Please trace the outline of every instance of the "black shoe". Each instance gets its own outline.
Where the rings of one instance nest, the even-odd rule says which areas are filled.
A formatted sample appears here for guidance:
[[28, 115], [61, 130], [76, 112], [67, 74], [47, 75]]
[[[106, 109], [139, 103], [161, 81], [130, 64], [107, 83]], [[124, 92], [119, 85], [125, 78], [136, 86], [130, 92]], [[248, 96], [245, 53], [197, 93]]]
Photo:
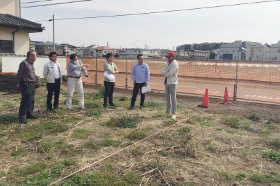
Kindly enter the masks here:
[[118, 106], [114, 104], [110, 104], [110, 106], [115, 107], [116, 107]]
[[107, 109], [107, 105], [103, 105], [103, 109]]
[[31, 115], [26, 117], [28, 119], [37, 119], [38, 117], [39, 116]]
[[19, 123], [22, 124], [27, 124], [27, 121], [24, 119], [19, 119]]
[[135, 107], [131, 106], [127, 109], [129, 110], [133, 110], [134, 108]]
[[47, 108], [47, 111], [52, 111], [52, 108]]

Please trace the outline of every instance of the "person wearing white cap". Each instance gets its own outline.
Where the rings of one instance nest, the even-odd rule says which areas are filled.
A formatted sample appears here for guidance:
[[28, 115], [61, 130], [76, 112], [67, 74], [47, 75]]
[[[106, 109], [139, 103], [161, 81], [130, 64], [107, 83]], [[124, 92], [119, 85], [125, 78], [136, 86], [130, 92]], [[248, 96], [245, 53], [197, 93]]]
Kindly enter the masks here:
[[[168, 59], [168, 61], [164, 67], [161, 73], [161, 74], [165, 76], [164, 85], [165, 83], [166, 99], [166, 113], [163, 115], [170, 116], [175, 120], [176, 118], [177, 101], [176, 100], [176, 90], [178, 82], [178, 77], [177, 77], [179, 69], [179, 66], [176, 60], [175, 59], [175, 53], [173, 52], [169, 52], [166, 56]], [[171, 110], [171, 105], [172, 107], [172, 113]]]

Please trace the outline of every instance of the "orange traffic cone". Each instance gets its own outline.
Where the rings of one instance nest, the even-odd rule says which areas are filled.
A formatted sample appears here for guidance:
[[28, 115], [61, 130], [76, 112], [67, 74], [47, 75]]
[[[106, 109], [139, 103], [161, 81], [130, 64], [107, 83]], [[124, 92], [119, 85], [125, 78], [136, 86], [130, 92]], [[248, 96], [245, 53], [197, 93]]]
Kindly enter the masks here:
[[198, 107], [208, 108], [209, 106], [209, 101], [208, 92], [208, 88], [206, 88], [204, 97], [202, 105], [198, 105]]
[[224, 99], [223, 104], [229, 104], [230, 103], [228, 93], [227, 87], [225, 87]]

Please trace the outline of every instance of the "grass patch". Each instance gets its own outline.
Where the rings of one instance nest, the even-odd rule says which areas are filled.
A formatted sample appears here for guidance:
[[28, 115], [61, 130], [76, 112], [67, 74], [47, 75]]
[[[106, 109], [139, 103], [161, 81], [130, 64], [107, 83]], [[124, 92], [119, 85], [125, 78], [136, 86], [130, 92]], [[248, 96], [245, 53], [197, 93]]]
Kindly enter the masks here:
[[274, 139], [270, 141], [269, 142], [268, 144], [272, 147], [278, 150], [280, 150], [280, 139]]
[[100, 86], [97, 93], [94, 95], [93, 99], [99, 99], [104, 97], [105, 91], [105, 87], [104, 86]]
[[212, 153], [215, 153], [217, 150], [217, 146], [213, 145], [214, 144], [209, 144], [207, 148], [208, 151]]
[[36, 163], [32, 165], [30, 165], [23, 169], [19, 171], [19, 175], [24, 176], [32, 174], [43, 171], [43, 170], [47, 168], [47, 165], [46, 164], [42, 162], [37, 162], [39, 163]]
[[253, 129], [249, 123], [245, 123], [244, 125], [244, 129], [247, 131], [253, 132], [254, 131], [254, 127]]
[[105, 147], [112, 146], [116, 146], [120, 144], [121, 142], [117, 140], [114, 140], [106, 138], [106, 139], [101, 141], [100, 143], [99, 141], [99, 145]]
[[246, 177], [245, 173], [238, 173], [235, 178], [239, 180], [244, 180]]
[[203, 122], [199, 122], [199, 125], [211, 127], [213, 127], [217, 126], [217, 125], [208, 121], [201, 121]]
[[276, 182], [280, 183], [280, 182], [279, 178], [275, 178], [273, 175], [269, 174], [253, 174], [252, 176], [251, 174], [250, 180], [258, 183], [267, 183], [267, 184], [271, 183]]
[[87, 137], [92, 134], [92, 131], [90, 131], [87, 129], [76, 129], [73, 134], [73, 137], [83, 139], [89, 138]]
[[61, 164], [67, 167], [69, 166], [76, 165], [76, 160], [73, 158], [68, 158], [70, 159], [66, 159], [61, 162]]
[[119, 101], [128, 101], [128, 98], [124, 96], [123, 96], [119, 98]]
[[32, 125], [23, 125], [25, 126], [20, 125], [16, 126], [15, 131], [18, 137], [21, 141], [29, 141], [36, 140], [40, 139], [43, 135], [51, 134], [55, 134], [63, 132], [65, 132], [68, 128], [67, 124], [63, 122], [53, 121], [43, 121], [38, 124]]
[[167, 157], [169, 155], [169, 151], [162, 150], [161, 152], [160, 150], [160, 154], [165, 157]]
[[18, 148], [13, 151], [12, 150], [11, 156], [23, 156], [27, 155], [27, 154], [26, 150], [21, 147]]
[[140, 148], [135, 148], [131, 150], [131, 154], [135, 157], [142, 155], [142, 151], [141, 153]]
[[2, 124], [6, 125], [18, 122], [18, 116], [15, 114], [1, 114], [0, 117], [0, 124]]
[[138, 116], [128, 117], [130, 116], [124, 116], [122, 117], [112, 118], [104, 123], [106, 125], [111, 127], [128, 128], [136, 128], [138, 123], [140, 123], [142, 118]]
[[219, 173], [219, 176], [222, 180], [227, 181], [229, 182], [233, 180], [232, 176], [228, 173], [223, 171]]
[[94, 110], [88, 110], [87, 112], [86, 110], [85, 116], [90, 116], [88, 117], [95, 116], [100, 116], [102, 113], [100, 111]]
[[161, 103], [153, 102], [146, 102], [145, 105], [145, 107], [153, 110], [160, 109], [164, 108], [165, 105]]
[[224, 130], [228, 133], [233, 134], [237, 133], [237, 130], [233, 129], [226, 129], [228, 130]]
[[147, 135], [144, 131], [138, 130], [134, 130], [132, 131], [125, 136], [125, 138], [126, 138], [132, 141], [137, 141], [142, 139], [146, 137], [147, 137]]
[[257, 114], [253, 113], [254, 114], [250, 114], [248, 118], [253, 121], [258, 122], [260, 121], [260, 118]]
[[262, 157], [270, 161], [274, 161], [278, 164], [280, 164], [280, 153], [271, 151], [272, 152], [267, 152], [263, 153]]
[[85, 108], [90, 109], [96, 109], [101, 107], [101, 105], [97, 103], [93, 102], [88, 102], [86, 103], [85, 104]]
[[239, 121], [237, 117], [224, 116], [223, 118], [222, 116], [222, 122], [223, 124], [232, 128], [238, 128], [240, 124], [239, 125]]

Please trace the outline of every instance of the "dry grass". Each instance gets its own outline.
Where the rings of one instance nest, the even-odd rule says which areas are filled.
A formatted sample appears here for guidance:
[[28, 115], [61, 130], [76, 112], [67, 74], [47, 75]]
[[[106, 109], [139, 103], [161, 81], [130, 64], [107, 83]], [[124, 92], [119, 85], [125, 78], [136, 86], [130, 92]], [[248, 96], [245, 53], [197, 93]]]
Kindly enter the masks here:
[[[242, 185], [252, 185], [264, 183], [278, 183], [280, 175], [280, 168], [276, 161], [271, 161], [262, 155], [273, 151], [279, 153], [279, 122], [277, 114], [278, 110], [267, 112], [256, 111], [256, 108], [267, 110], [270, 106], [254, 104], [248, 110], [248, 104], [234, 103], [230, 105], [221, 105], [198, 115], [134, 146], [62, 182], [71, 185], [78, 185], [82, 183], [94, 185], [102, 184], [107, 185], [233, 185], [234, 183]], [[50, 113], [46, 112], [45, 99], [46, 91], [43, 87], [36, 90], [36, 103], [35, 108], [36, 114], [41, 117], [37, 120], [30, 120], [28, 125], [18, 125], [13, 117], [17, 114], [20, 98], [20, 94], [8, 95], [2, 94], [0, 98], [1, 110], [3, 120], [0, 125], [0, 144], [1, 148], [0, 183], [4, 185], [45, 185], [69, 173], [73, 172], [118, 150], [129, 145], [174, 123], [170, 118], [162, 117], [164, 101], [164, 95], [146, 94], [148, 106], [142, 110], [136, 109], [131, 111], [127, 110], [130, 103], [131, 91], [118, 90], [114, 93], [115, 103], [120, 106], [116, 109], [101, 110], [102, 100], [101, 96], [95, 96], [99, 90], [85, 89], [87, 106], [85, 110], [80, 110], [77, 105], [70, 112], [64, 108], [60, 111]], [[196, 106], [201, 102], [201, 98], [189, 97], [178, 97], [178, 121], [202, 110]], [[254, 115], [259, 117], [257, 122], [250, 120], [247, 115]], [[118, 118], [113, 125], [104, 125], [104, 123], [112, 121], [112, 118]], [[62, 108], [65, 98], [65, 94], [61, 94], [60, 104]], [[134, 127], [122, 128], [117, 126], [127, 126], [131, 121]], [[32, 133], [33, 128], [40, 132], [40, 136]], [[221, 100], [209, 100], [212, 104]], [[63, 85], [62, 93], [67, 90]]]

